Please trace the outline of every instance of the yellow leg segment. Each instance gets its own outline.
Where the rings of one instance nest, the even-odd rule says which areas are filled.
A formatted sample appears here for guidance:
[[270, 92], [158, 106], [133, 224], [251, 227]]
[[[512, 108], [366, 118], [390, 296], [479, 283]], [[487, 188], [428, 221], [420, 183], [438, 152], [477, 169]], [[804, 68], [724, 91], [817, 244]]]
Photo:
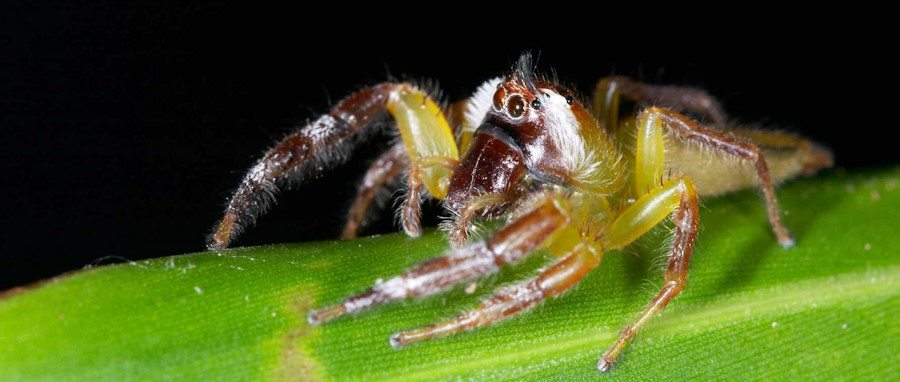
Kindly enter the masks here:
[[640, 198], [620, 215], [608, 228], [600, 239], [601, 247], [606, 251], [621, 248], [633, 242], [663, 220], [674, 210], [679, 206], [682, 195], [687, 193], [696, 195], [693, 183], [688, 177], [670, 179]]
[[[419, 166], [422, 183], [431, 195], [438, 199], [443, 199], [446, 195], [449, 181], [453, 171], [438, 163], [458, 163], [459, 154], [451, 129], [439, 107], [423, 92], [408, 85], [400, 85], [390, 91], [387, 103], [387, 109], [396, 121], [408, 153], [414, 166]], [[419, 163], [424, 158], [428, 158], [426, 162], [433, 163], [427, 166]]]
[[644, 112], [640, 115], [636, 142], [635, 163], [636, 167], [634, 179], [635, 183], [635, 195], [642, 195], [655, 188], [660, 184], [665, 165], [663, 133], [663, 123], [657, 114]]
[[619, 115], [618, 116], [619, 106], [619, 92], [617, 84], [614, 78], [608, 77], [603, 79], [596, 85], [593, 100], [593, 110], [595, 118], [610, 132], [614, 133], [618, 131]]

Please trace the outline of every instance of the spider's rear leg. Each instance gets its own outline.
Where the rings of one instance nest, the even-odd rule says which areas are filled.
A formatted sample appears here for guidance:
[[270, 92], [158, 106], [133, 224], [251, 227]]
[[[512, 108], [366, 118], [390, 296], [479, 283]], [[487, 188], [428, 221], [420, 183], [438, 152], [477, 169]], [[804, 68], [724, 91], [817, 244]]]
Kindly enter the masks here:
[[[458, 160], [458, 151], [451, 130], [438, 106], [424, 93], [411, 85], [400, 83], [386, 83], [362, 90], [341, 101], [330, 112], [281, 141], [251, 168], [229, 202], [225, 215], [210, 238], [208, 246], [212, 250], [227, 247], [235, 235], [243, 227], [250, 223], [268, 207], [279, 184], [300, 182], [307, 173], [321, 171], [345, 160], [353, 146], [368, 131], [375, 130], [372, 120], [381, 115], [389, 113], [396, 121], [408, 154], [411, 158], [436, 157], [452, 162]], [[430, 194], [439, 199], [444, 198], [452, 170], [439, 167], [422, 167], [416, 170], [421, 170], [423, 183]]]
[[593, 112], [598, 121], [604, 123], [606, 128], [613, 132], [618, 131], [620, 122], [619, 115], [619, 105], [620, 97], [639, 103], [665, 107], [700, 114], [714, 124], [725, 123], [726, 115], [718, 101], [705, 91], [700, 89], [688, 87], [649, 85], [626, 77], [616, 76], [610, 76], [600, 80], [595, 87], [593, 101]]
[[[622, 125], [654, 123], [661, 126], [651, 129], [637, 125], [638, 134], [651, 134], [637, 139], [635, 160], [637, 165], [655, 167], [658, 173], [644, 172], [643, 179], [635, 178], [636, 194], [640, 195], [658, 183], [665, 168], [690, 176], [699, 186], [699, 195], [715, 195], [756, 185], [760, 186], [765, 197], [768, 218], [778, 241], [784, 246], [791, 246], [793, 241], [780, 219], [773, 183], [803, 174], [808, 175], [833, 164], [830, 152], [802, 138], [780, 132], [736, 128], [724, 124], [726, 116], [718, 102], [703, 90], [685, 87], [648, 85], [623, 77], [608, 77], [601, 80], [594, 90], [594, 116], [606, 124], [608, 130], [617, 134], [622, 142], [631, 142], [635, 137]], [[644, 110], [640, 121], [619, 118], [619, 100], [621, 96], [639, 103], [658, 105], [699, 114], [734, 136], [727, 135], [702, 126], [677, 112], [659, 107], [651, 107]], [[751, 171], [757, 175], [748, 177], [720, 154], [725, 154], [753, 164]], [[662, 149], [663, 141], [661, 121], [680, 139], [665, 140], [665, 156]], [[660, 145], [660, 150], [656, 151], [656, 145]], [[710, 155], [711, 151], [720, 155]]]
[[531, 210], [496, 232], [490, 239], [476, 243], [463, 248], [454, 249], [443, 256], [431, 259], [404, 273], [374, 286], [364, 293], [345, 299], [342, 303], [310, 312], [308, 319], [311, 324], [319, 324], [329, 321], [348, 313], [356, 312], [397, 299], [428, 295], [460, 282], [497, 270], [502, 265], [516, 261], [529, 254], [548, 238], [565, 226], [569, 221], [569, 207], [565, 200], [554, 198], [546, 198]]
[[[685, 116], [674, 111], [662, 108], [650, 107], [642, 111], [639, 122], [642, 126], [639, 131], [645, 132], [650, 131], [659, 136], [658, 141], [642, 149], [638, 143], [636, 163], [640, 166], [642, 155], [657, 157], [659, 162], [664, 156], [663, 151], [653, 147], [662, 144], [661, 127], [665, 126], [676, 137], [689, 143], [694, 143], [717, 152], [752, 164], [765, 200], [769, 222], [778, 241], [784, 247], [792, 246], [794, 241], [781, 219], [772, 178], [767, 160], [763, 152], [758, 146], [731, 135], [726, 135], [702, 126]], [[716, 174], [709, 174], [712, 164], [679, 163], [679, 161], [686, 162], [686, 154], [664, 160], [669, 164], [675, 164], [676, 170], [692, 177], [709, 189], [700, 188], [702, 194], [715, 194], [717, 184], [724, 183], [725, 187], [737, 175], [728, 173]], [[828, 162], [819, 164], [798, 162], [795, 171], [781, 176], [794, 176], [810, 166], [821, 166], [830, 163], [830, 155], [813, 151], [808, 154], [800, 153], [802, 158], [808, 157], [818, 161], [828, 157]], [[650, 185], [656, 182], [655, 177], [650, 176], [648, 171], [644, 171], [644, 175], [636, 177], [636, 191], [644, 190]], [[666, 149], [674, 148], [674, 143], [667, 145]], [[648, 124], [658, 125], [652, 128], [647, 127]]]

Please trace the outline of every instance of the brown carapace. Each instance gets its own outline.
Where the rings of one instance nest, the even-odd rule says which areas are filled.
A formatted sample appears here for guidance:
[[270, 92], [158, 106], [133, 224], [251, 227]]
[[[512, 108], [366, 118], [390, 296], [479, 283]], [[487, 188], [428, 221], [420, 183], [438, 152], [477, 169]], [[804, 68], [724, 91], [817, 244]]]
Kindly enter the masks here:
[[[404, 231], [413, 237], [421, 234], [420, 205], [422, 198], [439, 198], [452, 216], [444, 225], [452, 248], [440, 257], [434, 258], [335, 305], [309, 312], [308, 321], [315, 325], [389, 301], [431, 294], [450, 286], [495, 271], [544, 247], [560, 259], [533, 279], [498, 292], [475, 309], [443, 323], [397, 333], [388, 339], [393, 347], [491, 324], [532, 307], [543, 300], [567, 291], [600, 263], [604, 253], [630, 244], [671, 215], [674, 226], [674, 243], [668, 256], [664, 287], [601, 357], [597, 369], [607, 372], [629, 340], [684, 288], [698, 227], [698, 196], [715, 195], [754, 186], [761, 187], [773, 235], [782, 246], [793, 246], [793, 240], [780, 218], [774, 183], [796, 176], [813, 173], [832, 164], [831, 153], [805, 139], [781, 132], [730, 125], [717, 101], [702, 90], [680, 87], [647, 85], [626, 78], [610, 77], [598, 82], [590, 109], [557, 81], [534, 74], [530, 55], [523, 54], [509, 76], [487, 80], [470, 98], [442, 109], [422, 90], [409, 83], [385, 83], [364, 89], [339, 102], [331, 111], [281, 141], [250, 169], [228, 205], [224, 217], [208, 241], [211, 251], [227, 247], [240, 230], [264, 212], [278, 186], [294, 184], [307, 175], [342, 162], [357, 142], [392, 119], [402, 139], [377, 159], [366, 174], [349, 214], [343, 238], [354, 237], [377, 191], [405, 174], [409, 191], [399, 213]], [[507, 223], [481, 241], [468, 240], [473, 219], [504, 219]], [[629, 100], [631, 107], [620, 106], [620, 99]], [[450, 125], [444, 116], [456, 116]], [[685, 115], [702, 119], [704, 125]]]

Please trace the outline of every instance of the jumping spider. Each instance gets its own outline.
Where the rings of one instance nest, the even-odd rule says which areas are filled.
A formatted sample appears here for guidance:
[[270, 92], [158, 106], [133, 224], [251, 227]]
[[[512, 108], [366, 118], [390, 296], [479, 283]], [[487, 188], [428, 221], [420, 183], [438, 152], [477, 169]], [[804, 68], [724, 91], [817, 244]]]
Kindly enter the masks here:
[[[595, 88], [592, 109], [585, 106], [572, 91], [551, 78], [535, 75], [529, 54], [523, 54], [509, 76], [487, 80], [469, 99], [440, 108], [427, 93], [413, 84], [389, 82], [363, 89], [342, 100], [329, 112], [281, 141], [249, 170], [227, 207], [225, 215], [210, 238], [209, 249], [224, 248], [268, 206], [278, 185], [286, 185], [344, 160], [354, 145], [392, 116], [402, 140], [380, 156], [368, 170], [350, 210], [343, 237], [353, 238], [377, 190], [406, 173], [408, 192], [400, 212], [403, 229], [410, 236], [421, 235], [420, 206], [423, 196], [439, 199], [453, 217], [444, 223], [452, 249], [341, 303], [310, 312], [307, 320], [315, 325], [389, 301], [435, 293], [450, 286], [495, 271], [544, 247], [561, 259], [533, 279], [499, 292], [476, 308], [446, 322], [394, 334], [388, 340], [393, 347], [491, 324], [526, 310], [549, 297], [564, 293], [600, 263], [603, 253], [628, 245], [672, 214], [675, 234], [662, 289], [603, 355], [596, 368], [607, 372], [629, 340], [684, 288], [698, 226], [698, 196], [715, 195], [758, 185], [762, 190], [772, 231], [782, 247], [795, 243], [780, 218], [773, 183], [831, 166], [831, 153], [802, 138], [782, 132], [750, 129], [729, 125], [719, 104], [704, 91], [691, 88], [647, 85], [622, 77], [603, 78]], [[505, 218], [507, 224], [482, 241], [468, 242], [472, 218], [487, 219]], [[632, 102], [640, 112], [619, 114], [621, 99]], [[705, 119], [711, 127], [699, 124], [681, 112]]]

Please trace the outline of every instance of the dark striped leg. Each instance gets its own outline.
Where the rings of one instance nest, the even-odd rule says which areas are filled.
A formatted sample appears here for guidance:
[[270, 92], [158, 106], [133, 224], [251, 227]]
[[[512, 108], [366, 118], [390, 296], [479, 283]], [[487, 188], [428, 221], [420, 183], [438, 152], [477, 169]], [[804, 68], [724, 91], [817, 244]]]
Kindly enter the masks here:
[[377, 192], [389, 182], [401, 175], [402, 171], [411, 165], [403, 143], [397, 143], [375, 160], [366, 173], [359, 187], [354, 201], [348, 213], [347, 221], [341, 237], [345, 239], [356, 238], [358, 230], [365, 218], [366, 213]]
[[374, 286], [362, 294], [347, 298], [340, 304], [313, 311], [308, 316], [309, 323], [317, 325], [329, 321], [348, 313], [358, 312], [370, 307], [398, 299], [428, 295], [458, 283], [496, 270], [501, 266], [518, 260], [535, 250], [546, 239], [569, 222], [569, 211], [560, 208], [568, 208], [566, 202], [549, 195], [535, 208], [499, 230], [489, 240], [476, 243], [466, 247], [452, 250], [446, 255], [429, 260], [401, 275]]

